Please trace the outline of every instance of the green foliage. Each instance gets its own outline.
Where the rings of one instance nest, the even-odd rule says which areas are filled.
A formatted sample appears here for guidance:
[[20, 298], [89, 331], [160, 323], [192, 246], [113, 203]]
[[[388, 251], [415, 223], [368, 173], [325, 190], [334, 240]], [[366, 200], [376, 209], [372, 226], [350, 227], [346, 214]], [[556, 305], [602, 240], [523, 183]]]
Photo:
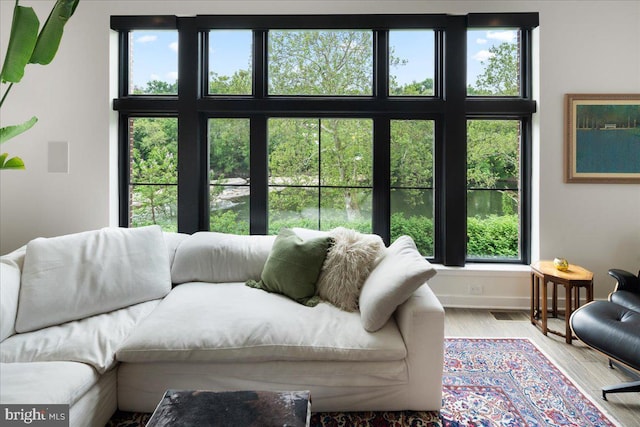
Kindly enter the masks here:
[[64, 26], [76, 10], [79, 0], [58, 0], [54, 6], [38, 37], [37, 41], [29, 62], [35, 64], [47, 65], [52, 61], [56, 54], [63, 34]]
[[144, 207], [133, 207], [131, 218], [131, 227], [139, 227], [151, 225], [159, 225], [163, 231], [172, 232], [177, 232], [177, 220], [175, 210], [170, 213], [166, 206], [162, 206], [164, 215], [157, 212], [155, 212], [155, 217], [151, 217], [151, 211]]
[[269, 31], [269, 93], [281, 95], [371, 95], [372, 90], [373, 50], [372, 32], [368, 31]]
[[391, 185], [403, 187], [432, 187], [433, 181], [434, 122], [431, 120], [393, 120], [391, 124]]
[[402, 213], [394, 213], [391, 217], [391, 242], [395, 241], [399, 236], [406, 235], [412, 237], [420, 253], [425, 256], [434, 256], [434, 228], [432, 219], [424, 216], [411, 216], [407, 217]]
[[248, 119], [216, 119], [209, 119], [210, 175], [210, 180], [221, 180], [228, 177], [234, 177], [249, 178], [250, 142], [250, 123]]
[[[363, 186], [372, 186], [372, 140], [373, 124], [370, 119], [270, 119], [269, 124], [269, 162], [271, 181], [288, 186], [294, 185], [315, 188], [319, 185], [347, 187], [341, 190], [341, 205], [345, 207], [348, 220], [353, 220], [362, 216], [361, 203], [367, 199], [370, 190], [356, 188]], [[283, 202], [282, 197], [275, 197], [269, 202], [274, 210], [298, 210], [313, 204], [298, 205], [298, 209], [292, 207], [289, 200]]]
[[209, 93], [215, 95], [221, 95], [225, 94], [232, 95], [248, 95], [252, 93], [252, 78], [251, 69], [240, 70], [231, 76], [220, 76], [219, 74], [212, 72], [210, 74]]
[[468, 236], [467, 249], [467, 256], [481, 258], [514, 258], [518, 256], [519, 228], [519, 220], [517, 215], [510, 215], [500, 216], [492, 215], [486, 218], [472, 217], [467, 218], [467, 232]]
[[33, 127], [38, 120], [35, 116], [23, 123], [18, 125], [13, 125], [7, 126], [0, 128], [0, 144], [1, 144]]
[[390, 95], [395, 96], [430, 96], [434, 94], [434, 83], [432, 78], [428, 78], [420, 82], [413, 81], [412, 83], [402, 86], [397, 85], [394, 81], [394, 77], [392, 77], [390, 84]]
[[[46, 65], [50, 63], [56, 55], [66, 23], [73, 14], [80, 0], [57, 0], [47, 20], [39, 32], [40, 21], [32, 8], [20, 6], [18, 0], [15, 3], [11, 30], [5, 58], [0, 75], [0, 82], [10, 84], [0, 99], [0, 108], [4, 103], [14, 83], [19, 83], [24, 75], [25, 68], [28, 63]], [[0, 128], [0, 144], [30, 129], [37, 121], [37, 117], [33, 117], [19, 125], [7, 126]], [[0, 169], [24, 169], [24, 162], [17, 156], [5, 161], [8, 156], [5, 152], [0, 165]]]
[[[295, 227], [313, 229], [318, 229], [317, 220], [306, 218], [290, 218], [292, 219], [269, 221], [269, 227], [268, 234], [277, 234], [281, 228], [293, 228]], [[352, 221], [347, 224], [343, 221], [325, 221], [321, 229], [327, 231], [340, 226], [349, 228], [364, 233], [371, 233], [371, 224], [370, 220], [360, 219], [362, 220]]]
[[246, 221], [242, 221], [238, 220], [238, 213], [233, 211], [228, 210], [220, 213], [217, 212], [210, 215], [210, 230], [218, 232], [235, 234], [248, 235], [249, 233], [249, 223]]
[[8, 155], [7, 153], [0, 154], [0, 169], [25, 169], [24, 163], [21, 158], [15, 157], [7, 159]]
[[502, 213], [505, 215], [513, 215], [516, 210], [514, 204], [517, 205], [518, 200], [518, 196], [516, 192], [512, 191], [501, 191], [502, 205]]
[[13, 18], [10, 38], [5, 59], [0, 76], [2, 83], [16, 83], [20, 82], [24, 74], [25, 68], [30, 59], [36, 44], [38, 36], [39, 22], [38, 18], [32, 7], [19, 6], [16, 1]]
[[178, 82], [170, 83], [164, 81], [158, 80], [153, 80], [146, 82], [146, 87], [142, 88], [135, 86], [132, 93], [139, 95], [144, 94], [165, 95], [170, 94], [174, 94], [174, 95], [178, 93]]
[[[472, 95], [507, 96], [520, 96], [519, 51], [519, 47], [517, 43], [504, 42], [499, 45], [490, 47], [489, 49], [490, 55], [486, 62], [484, 72], [478, 76], [474, 88], [469, 88], [468, 93]], [[483, 66], [486, 61], [482, 61]]]
[[467, 168], [467, 180], [469, 188], [504, 188], [505, 184], [509, 183], [508, 187], [512, 187], [514, 183], [518, 182], [519, 173], [520, 149], [519, 121], [515, 120], [469, 120], [467, 126], [468, 137]]
[[177, 119], [171, 118], [132, 118], [133, 138], [131, 156], [132, 210], [132, 224], [157, 224], [162, 225], [163, 229], [175, 227], [177, 212]]

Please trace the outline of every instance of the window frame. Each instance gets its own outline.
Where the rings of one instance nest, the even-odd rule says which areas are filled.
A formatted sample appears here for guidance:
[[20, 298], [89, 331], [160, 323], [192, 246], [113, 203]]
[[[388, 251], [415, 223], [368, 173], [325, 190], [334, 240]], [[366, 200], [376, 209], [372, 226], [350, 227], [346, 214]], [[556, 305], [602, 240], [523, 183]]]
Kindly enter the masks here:
[[[119, 198], [120, 226], [128, 226], [129, 158], [123, 144], [127, 144], [127, 123], [130, 116], [178, 116], [178, 232], [190, 233], [209, 229], [209, 199], [207, 122], [209, 118], [250, 118], [250, 176], [251, 188], [250, 211], [250, 234], [266, 234], [268, 230], [268, 181], [267, 122], [270, 117], [331, 118], [369, 118], [373, 120], [373, 232], [380, 235], [386, 243], [390, 244], [390, 121], [398, 119], [435, 120], [434, 172], [434, 255], [430, 261], [452, 266], [463, 266], [467, 262], [487, 262], [483, 260], [468, 260], [466, 256], [466, 121], [473, 118], [518, 119], [522, 125], [521, 167], [522, 193], [520, 260], [494, 260], [490, 262], [528, 264], [530, 260], [531, 226], [531, 148], [532, 116], [536, 111], [536, 102], [532, 98], [532, 29], [538, 26], [538, 13], [472, 14], [463, 15], [429, 14], [347, 15], [200, 15], [183, 17], [171, 16], [111, 16], [111, 29], [119, 33], [118, 98], [113, 100], [113, 109], [119, 113]], [[301, 96], [267, 95], [267, 39], [269, 30], [364, 29], [373, 30], [373, 95], [352, 97], [340, 96]], [[521, 96], [516, 97], [471, 97], [467, 95], [466, 67], [467, 29], [488, 28], [513, 27], [521, 30], [520, 63]], [[179, 32], [178, 95], [128, 95], [128, 31], [141, 29], [175, 29]], [[433, 96], [389, 96], [388, 33], [396, 29], [429, 29], [435, 32], [435, 71]], [[253, 31], [253, 95], [217, 95], [208, 93], [208, 29], [249, 29]]]

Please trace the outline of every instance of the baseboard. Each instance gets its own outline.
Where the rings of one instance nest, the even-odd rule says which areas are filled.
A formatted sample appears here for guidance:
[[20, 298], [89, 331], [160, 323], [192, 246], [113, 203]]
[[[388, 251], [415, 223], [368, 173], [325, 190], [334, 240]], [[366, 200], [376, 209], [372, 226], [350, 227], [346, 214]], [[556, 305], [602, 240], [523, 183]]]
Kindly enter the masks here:
[[530, 310], [530, 301], [528, 298], [516, 297], [506, 297], [482, 295], [483, 296], [469, 295], [440, 295], [436, 294], [438, 298], [444, 307], [459, 308], [488, 309], [523, 310]]
[[[530, 297], [519, 297], [488, 295], [444, 295], [436, 293], [436, 295], [444, 307], [457, 308], [484, 309], [519, 310], [530, 311], [531, 303]], [[563, 311], [565, 306], [564, 302], [564, 298], [558, 298], [558, 310]], [[551, 300], [549, 300], [548, 307], [551, 308]]]

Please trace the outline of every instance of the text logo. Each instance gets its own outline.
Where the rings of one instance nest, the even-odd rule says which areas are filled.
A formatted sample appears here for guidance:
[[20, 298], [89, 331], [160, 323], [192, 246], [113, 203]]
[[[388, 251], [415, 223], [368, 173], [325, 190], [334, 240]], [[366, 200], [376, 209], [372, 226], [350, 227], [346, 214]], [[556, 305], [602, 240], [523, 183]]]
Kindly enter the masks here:
[[56, 404], [52, 405], [32, 405], [8, 404], [6, 405], [0, 405], [0, 427], [26, 426], [47, 427], [69, 427], [69, 405]]

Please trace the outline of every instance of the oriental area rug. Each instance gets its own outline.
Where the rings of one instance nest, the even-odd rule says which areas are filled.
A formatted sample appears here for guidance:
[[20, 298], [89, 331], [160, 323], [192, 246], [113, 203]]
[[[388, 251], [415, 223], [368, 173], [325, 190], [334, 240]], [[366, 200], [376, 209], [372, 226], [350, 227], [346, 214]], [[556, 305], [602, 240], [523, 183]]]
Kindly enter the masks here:
[[[588, 398], [528, 339], [488, 339], [446, 338], [445, 343], [445, 358], [443, 378], [443, 409], [438, 412], [401, 411], [391, 412], [312, 413], [311, 427], [441, 427], [500, 426], [522, 427], [539, 426], [612, 427], [617, 426]], [[117, 412], [106, 426], [113, 427], [143, 427], [151, 414]]]

